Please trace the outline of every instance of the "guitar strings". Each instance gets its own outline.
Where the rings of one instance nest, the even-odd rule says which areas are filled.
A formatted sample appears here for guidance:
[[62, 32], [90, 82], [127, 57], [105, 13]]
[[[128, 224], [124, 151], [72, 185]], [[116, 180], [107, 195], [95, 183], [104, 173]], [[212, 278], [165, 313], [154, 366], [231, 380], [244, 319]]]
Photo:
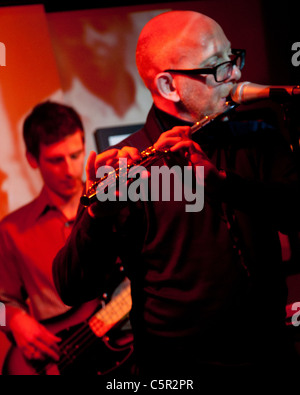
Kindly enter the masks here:
[[[76, 358], [92, 345], [95, 341], [99, 340], [103, 340], [102, 337], [97, 337], [90, 327], [86, 326], [78, 337], [75, 341], [75, 347], [71, 348], [71, 352], [65, 352], [62, 357], [58, 364], [59, 370], [62, 371], [68, 367], [74, 360]], [[119, 324], [118, 321], [115, 326]], [[124, 347], [123, 350], [127, 348], [128, 347]], [[110, 349], [114, 349], [111, 346]], [[125, 317], [123, 317], [122, 322]], [[79, 333], [81, 331], [78, 331], [78, 335]], [[122, 349], [119, 350], [122, 351]]]
[[41, 374], [42, 374], [44, 370], [48, 367], [53, 365], [57, 365], [59, 367], [61, 363], [63, 363], [65, 358], [69, 359], [68, 358], [67, 355], [68, 353], [66, 352], [67, 348], [72, 346], [72, 344], [76, 345], [77, 339], [81, 339], [83, 335], [84, 336], [85, 336], [85, 332], [89, 333], [89, 327], [87, 323], [84, 323], [81, 328], [74, 332], [75, 333], [59, 345], [60, 349], [61, 349], [62, 353], [61, 359], [56, 363], [54, 362], [48, 363], [36, 373]]
[[[73, 363], [75, 358], [76, 358], [81, 354], [97, 340], [101, 340], [98, 338], [93, 334], [91, 330], [87, 330], [89, 331], [85, 334], [84, 330], [80, 337], [84, 336], [84, 337], [73, 349], [69, 352], [64, 353], [64, 355], [58, 363], [58, 367], [60, 372], [63, 372], [69, 365]], [[88, 329], [90, 328], [85, 328]]]
[[[108, 314], [105, 308], [97, 313], [90, 319], [85, 327], [79, 329], [83, 329], [82, 331], [78, 330], [69, 340], [73, 340], [74, 341], [69, 341], [64, 344], [64, 348], [72, 347], [72, 346], [75, 341], [75, 348], [71, 349], [72, 353], [65, 352], [63, 353], [64, 357], [59, 363], [59, 367], [65, 363], [67, 364], [73, 361], [76, 353], [80, 354], [81, 348], [83, 352], [90, 345], [86, 342], [91, 340], [92, 342], [103, 337], [104, 336], [97, 336], [97, 331], [105, 325], [97, 316], [100, 315], [106, 317], [111, 317], [115, 314], [117, 314], [122, 308], [122, 312], [126, 307], [126, 311], [128, 311], [127, 307], [128, 303], [128, 296], [130, 296], [130, 287], [127, 287], [127, 289], [123, 289], [123, 291], [114, 298], [113, 303], [113, 309], [110, 305], [111, 314]], [[124, 319], [128, 314], [128, 313], [112, 325], [110, 329], [118, 325], [119, 321], [124, 321]], [[83, 336], [85, 337], [80, 344], [80, 342]], [[85, 341], [85, 349], [82, 348]], [[126, 303], [124, 307], [124, 302]], [[108, 332], [107, 330], [104, 334]]]
[[61, 358], [57, 363], [53, 362], [47, 364], [39, 370], [38, 374], [42, 374], [47, 367], [55, 365], [57, 366], [60, 372], [61, 372], [66, 368], [74, 361], [76, 352], [80, 355], [82, 348], [82, 352], [86, 350], [87, 347], [95, 341], [102, 339], [96, 336], [91, 329], [87, 322], [73, 334], [70, 338], [65, 341], [60, 345], [61, 353]]
[[[114, 370], [117, 366], [127, 360], [133, 352], [133, 348], [132, 344], [130, 344], [124, 347], [117, 349], [114, 348], [110, 346], [107, 342], [102, 339], [95, 336], [90, 336], [93, 334], [90, 332], [88, 337], [84, 338], [84, 343], [81, 343], [80, 348], [77, 349], [77, 355], [74, 351], [73, 354], [74, 356], [76, 354], [76, 358], [80, 355], [87, 349], [96, 341], [102, 341], [108, 348], [109, 349], [113, 351], [124, 351], [128, 348], [128, 353], [120, 360], [122, 361], [117, 361], [117, 363], [115, 367], [104, 370], [99, 374], [107, 374], [107, 372]], [[72, 363], [72, 359], [68, 358], [63, 361], [59, 364], [59, 367], [60, 371], [63, 371]]]
[[[114, 370], [120, 365], [124, 363], [125, 361], [129, 359], [133, 352], [134, 351], [132, 343], [119, 349], [112, 348], [105, 340], [104, 343], [108, 348], [109, 349], [113, 351], [120, 351], [120, 352], [124, 351], [128, 348], [128, 351], [125, 356], [122, 357], [121, 360], [116, 361], [115, 367], [107, 368], [105, 371], [104, 368], [101, 372], [97, 372], [98, 375], [103, 375], [108, 373]], [[85, 340], [85, 345], [79, 349], [78, 348], [79, 353], [75, 356], [77, 357], [81, 354], [88, 348], [97, 340], [101, 340], [101, 338], [97, 338], [96, 336], [91, 337], [87, 340], [90, 340], [88, 341]], [[65, 364], [60, 364], [60, 370], [62, 371], [67, 368], [71, 361], [65, 361]]]
[[[60, 347], [62, 351], [62, 356], [60, 360], [56, 364], [61, 372], [63, 370], [74, 361], [76, 352], [80, 355], [84, 351], [95, 341], [101, 339], [101, 337], [98, 337], [92, 329], [89, 323], [90, 323], [92, 319], [88, 320], [90, 321], [84, 323], [76, 332], [67, 339], [61, 343]], [[55, 363], [48, 363], [37, 373], [41, 375], [48, 366], [55, 365]], [[89, 345], [83, 344], [89, 340]], [[125, 296], [123, 296], [123, 300], [125, 300]], [[124, 320], [124, 317], [120, 320]], [[113, 326], [115, 326], [119, 323], [117, 323]], [[70, 352], [67, 351], [70, 349]]]

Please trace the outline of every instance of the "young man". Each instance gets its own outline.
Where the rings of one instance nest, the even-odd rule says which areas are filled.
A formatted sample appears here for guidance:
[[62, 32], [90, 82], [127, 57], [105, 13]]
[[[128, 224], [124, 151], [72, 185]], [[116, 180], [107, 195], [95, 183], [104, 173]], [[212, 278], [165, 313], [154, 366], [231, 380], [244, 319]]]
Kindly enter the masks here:
[[[244, 372], [248, 379], [255, 373], [271, 368], [273, 375], [282, 369], [290, 350], [285, 342], [284, 329], [284, 283], [280, 275], [280, 247], [277, 230], [291, 226], [299, 226], [299, 184], [288, 144], [274, 131], [257, 124], [246, 132], [244, 124], [219, 123], [204, 133], [191, 137], [191, 125], [203, 118], [226, 110], [226, 100], [236, 82], [240, 79], [244, 58], [244, 51], [234, 51], [220, 26], [212, 19], [199, 13], [187, 11], [175, 11], [162, 14], [149, 22], [142, 31], [137, 45], [137, 65], [141, 76], [152, 95], [154, 103], [144, 128], [124, 141], [116, 148], [99, 155], [91, 153], [87, 167], [88, 186], [95, 181], [97, 168], [106, 165], [118, 166], [118, 158], [127, 158], [129, 162], [139, 160], [141, 151], [152, 145], [157, 149], [170, 149], [171, 153], [155, 164], [204, 166], [204, 181], [205, 193], [204, 208], [197, 212], [187, 212], [185, 200], [126, 202], [95, 203], [90, 207], [80, 211], [70, 239], [54, 260], [54, 274], [56, 286], [65, 303], [72, 305], [95, 297], [99, 291], [92, 280], [104, 275], [119, 254], [126, 265], [131, 282], [133, 303], [132, 318], [138, 362], [142, 377], [183, 378], [192, 377], [202, 383], [209, 378], [218, 378], [221, 373], [231, 379]], [[264, 305], [268, 299], [267, 313]]]
[[78, 209], [79, 200], [83, 187], [82, 178], [85, 156], [85, 141], [83, 125], [78, 114], [71, 107], [49, 101], [36, 106], [24, 122], [24, 139], [26, 146], [26, 154], [29, 164], [40, 172], [44, 185], [40, 195], [35, 200], [6, 217], [0, 224], [0, 301], [6, 305], [6, 327], [1, 327], [11, 336], [26, 358], [30, 360], [38, 360], [48, 358], [57, 361], [59, 357], [59, 350], [58, 343], [60, 339], [47, 330], [39, 321], [57, 316], [70, 310], [67, 306], [63, 304], [54, 286], [52, 279], [52, 262], [58, 250], [63, 246], [69, 235]]

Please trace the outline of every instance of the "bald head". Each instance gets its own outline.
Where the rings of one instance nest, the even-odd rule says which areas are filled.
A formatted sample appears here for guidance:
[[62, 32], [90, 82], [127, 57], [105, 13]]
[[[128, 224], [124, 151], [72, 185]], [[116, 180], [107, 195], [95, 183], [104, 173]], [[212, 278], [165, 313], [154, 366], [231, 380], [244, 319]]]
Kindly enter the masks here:
[[208, 44], [211, 38], [219, 34], [224, 34], [220, 26], [212, 19], [202, 14], [192, 11], [172, 11], [160, 15], [154, 18], [146, 25], [142, 31], [138, 41], [136, 56], [137, 65], [139, 72], [147, 87], [153, 93], [155, 90], [154, 81], [157, 74], [167, 69], [186, 68], [192, 68], [197, 66], [192, 64], [196, 53], [203, 52], [204, 56]]

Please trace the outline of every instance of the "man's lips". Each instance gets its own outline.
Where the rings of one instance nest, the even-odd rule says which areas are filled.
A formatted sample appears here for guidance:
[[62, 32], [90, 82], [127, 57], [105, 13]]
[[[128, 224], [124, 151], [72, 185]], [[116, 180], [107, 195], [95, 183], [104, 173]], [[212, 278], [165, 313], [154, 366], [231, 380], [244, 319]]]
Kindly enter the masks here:
[[64, 180], [63, 182], [62, 180], [62, 185], [68, 188], [74, 188], [78, 185], [78, 181], [76, 180]]

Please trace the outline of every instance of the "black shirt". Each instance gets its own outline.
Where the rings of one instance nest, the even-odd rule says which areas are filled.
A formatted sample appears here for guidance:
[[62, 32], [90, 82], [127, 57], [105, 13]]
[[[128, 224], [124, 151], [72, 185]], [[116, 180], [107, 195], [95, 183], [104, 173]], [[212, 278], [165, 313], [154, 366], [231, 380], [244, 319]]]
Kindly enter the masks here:
[[[136, 348], [142, 361], [152, 363], [154, 357], [161, 361], [160, 369], [165, 363], [184, 366], [183, 355], [211, 363], [238, 363], [258, 359], [261, 353], [265, 355], [269, 353], [276, 337], [279, 349], [278, 334], [284, 328], [285, 286], [280, 270], [281, 255], [278, 231], [297, 226], [298, 222], [297, 200], [299, 196], [297, 174], [289, 145], [277, 131], [263, 123], [226, 122], [216, 124], [193, 136], [216, 166], [226, 171], [227, 178], [223, 185], [205, 194], [204, 209], [195, 213], [185, 212], [186, 201], [130, 202], [112, 215], [104, 209], [102, 219], [91, 219], [85, 209], [81, 209], [70, 239], [54, 261], [54, 278], [59, 292], [66, 304], [81, 303], [100, 294], [105, 286], [105, 278], [118, 255], [122, 259], [132, 284], [132, 323], [135, 335]], [[153, 107], [142, 130], [132, 135], [118, 146], [135, 146], [141, 151], [153, 144], [162, 132], [183, 123]], [[155, 163], [160, 164], [185, 166], [181, 155], [173, 155]], [[272, 333], [270, 337], [270, 320], [272, 324]], [[265, 342], [267, 332], [269, 341]]]

